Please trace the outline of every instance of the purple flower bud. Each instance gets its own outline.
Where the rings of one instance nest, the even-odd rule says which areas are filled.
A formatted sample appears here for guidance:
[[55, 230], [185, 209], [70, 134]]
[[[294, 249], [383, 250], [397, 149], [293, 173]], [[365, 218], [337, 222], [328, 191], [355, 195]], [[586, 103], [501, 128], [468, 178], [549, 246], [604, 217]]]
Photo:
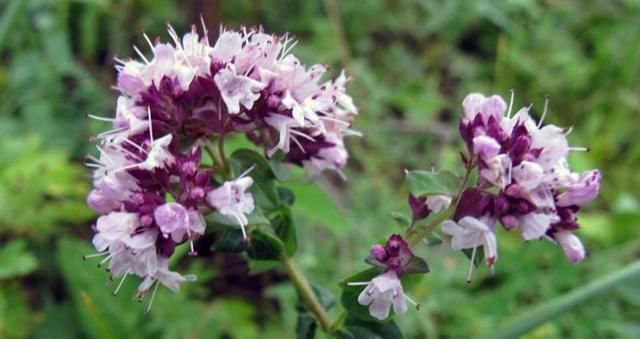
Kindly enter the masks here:
[[426, 203], [427, 198], [423, 198], [415, 197], [411, 192], [408, 196], [408, 202], [410, 207], [412, 211], [413, 222], [426, 218], [429, 215], [430, 211]]
[[515, 216], [511, 215], [502, 215], [504, 216], [500, 217], [500, 221], [505, 228], [505, 229], [510, 230], [514, 229], [518, 224], [518, 220]]
[[384, 247], [378, 244], [371, 246], [370, 252], [373, 257], [381, 262], [384, 262], [386, 258], [386, 251]]

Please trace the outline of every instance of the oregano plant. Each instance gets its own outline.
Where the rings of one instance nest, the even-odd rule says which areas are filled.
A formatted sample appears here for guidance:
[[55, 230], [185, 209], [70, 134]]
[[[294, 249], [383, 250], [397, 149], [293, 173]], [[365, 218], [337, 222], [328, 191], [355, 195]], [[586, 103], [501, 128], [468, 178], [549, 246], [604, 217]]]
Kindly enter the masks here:
[[[247, 260], [279, 262], [299, 294], [297, 332], [299, 338], [312, 338], [318, 329], [338, 338], [401, 337], [401, 332], [392, 318], [420, 307], [409, 292], [430, 271], [426, 260], [417, 255], [442, 242], [469, 257], [468, 281], [476, 267], [484, 264], [494, 271], [498, 261], [498, 230], [520, 231], [524, 240], [543, 239], [560, 246], [571, 263], [584, 259], [585, 249], [574, 232], [579, 228], [576, 215], [582, 205], [595, 198], [599, 189], [600, 171], [573, 172], [566, 161], [569, 154], [586, 148], [569, 146], [567, 136], [572, 130], [543, 124], [544, 114], [537, 123], [526, 106], [513, 114], [513, 93], [508, 107], [501, 97], [469, 94], [462, 103], [464, 113], [458, 126], [466, 148], [461, 154], [460, 173], [432, 170], [406, 171], [406, 179], [411, 191], [407, 201], [412, 215], [392, 214], [404, 229], [398, 234], [381, 234], [381, 243], [357, 250], [363, 253], [364, 268], [338, 281], [343, 293], [339, 299], [343, 312], [337, 319], [331, 319], [326, 311], [338, 301], [323, 288], [311, 284], [293, 260], [297, 251], [294, 193], [286, 187], [290, 166], [302, 166], [310, 177], [329, 169], [340, 173], [349, 156], [343, 138], [361, 135], [350, 128], [358, 110], [345, 89], [351, 78], [344, 72], [334, 79], [322, 79], [328, 67], [318, 64], [305, 68], [291, 51], [296, 42], [288, 36], [269, 35], [260, 29], [222, 30], [216, 42], [210, 44], [204, 24], [201, 37], [195, 27], [181, 38], [169, 25], [171, 43], [153, 42], [146, 36], [149, 52], [134, 48], [140, 60], [116, 59], [118, 100], [114, 118], [90, 116], [111, 124], [111, 128], [95, 137], [99, 156], [88, 156], [88, 166], [93, 169], [93, 188], [86, 201], [100, 216], [95, 223], [93, 243], [98, 252], [85, 258], [97, 257], [116, 281], [113, 293], [117, 294], [129, 275], [142, 277], [136, 298], [147, 301], [150, 312], [159, 285], [178, 293], [181, 284], [198, 278], [170, 270], [168, 261], [178, 248], [185, 248], [192, 257], [198, 256], [193, 243], [206, 233], [215, 233], [213, 252], [245, 253]], [[242, 135], [261, 150], [241, 149], [228, 152], [228, 139]]]

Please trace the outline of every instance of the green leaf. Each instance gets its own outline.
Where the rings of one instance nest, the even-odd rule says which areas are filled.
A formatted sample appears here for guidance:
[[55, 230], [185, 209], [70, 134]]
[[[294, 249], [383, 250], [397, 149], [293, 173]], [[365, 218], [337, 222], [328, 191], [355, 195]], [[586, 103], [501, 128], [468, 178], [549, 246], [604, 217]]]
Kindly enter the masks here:
[[405, 274], [418, 273], [427, 273], [430, 271], [427, 263], [423, 258], [415, 256], [409, 263], [405, 269], [404, 272]]
[[[226, 227], [232, 226], [235, 227], [239, 227], [238, 222], [234, 219], [225, 216], [218, 212], [214, 212], [216, 213], [212, 213], [206, 217], [206, 220], [213, 224], [220, 225]], [[259, 207], [256, 207], [251, 213], [247, 215], [248, 225], [268, 225], [270, 222], [264, 215], [262, 211]]]
[[19, 239], [8, 242], [10, 243], [3, 245], [0, 249], [0, 280], [28, 274], [34, 271], [38, 266], [38, 262], [32, 253], [28, 252], [26, 248], [26, 241], [23, 239]]
[[278, 207], [278, 193], [275, 186], [275, 176], [271, 169], [270, 165], [264, 157], [256, 152], [248, 149], [241, 149], [234, 152], [231, 156], [229, 160], [236, 175], [239, 175], [254, 166], [248, 175], [253, 178], [254, 182], [250, 190], [257, 205], [269, 209]]
[[310, 313], [305, 311], [306, 312], [299, 312], [297, 318], [295, 331], [296, 333], [296, 338], [301, 339], [311, 339], [315, 338], [315, 334], [318, 326], [314, 317]]
[[410, 226], [412, 222], [411, 217], [401, 212], [393, 211], [389, 213], [392, 219], [393, 218], [402, 228], [406, 228]]
[[247, 251], [249, 258], [257, 260], [276, 260], [285, 249], [284, 243], [276, 236], [268, 233], [259, 228], [250, 233], [249, 247]]
[[292, 190], [286, 187], [277, 187], [278, 197], [280, 204], [285, 204], [291, 206], [295, 203], [295, 195]]
[[236, 253], [245, 251], [248, 247], [247, 242], [243, 239], [243, 235], [241, 229], [235, 228], [227, 229], [224, 233], [212, 246], [212, 251], [232, 252]]
[[280, 181], [289, 181], [292, 177], [291, 168], [291, 164], [284, 162], [286, 156], [283, 152], [279, 151], [271, 158], [269, 162], [271, 170], [275, 177]]
[[271, 225], [277, 235], [283, 243], [284, 243], [287, 255], [292, 256], [295, 254], [297, 247], [297, 243], [296, 228], [290, 207], [285, 205], [280, 208], [271, 214], [270, 217]]
[[409, 184], [411, 191], [414, 195], [419, 197], [442, 194], [453, 196], [457, 193], [460, 185], [460, 182], [457, 176], [451, 172], [447, 171], [432, 172], [428, 171], [411, 171], [406, 174], [406, 178]]
[[[484, 247], [479, 246], [476, 250], [476, 254], [474, 260], [474, 267], [478, 267], [483, 263], [484, 259]], [[471, 260], [473, 253], [473, 249], [463, 249], [462, 251], [465, 256], [470, 260]]]

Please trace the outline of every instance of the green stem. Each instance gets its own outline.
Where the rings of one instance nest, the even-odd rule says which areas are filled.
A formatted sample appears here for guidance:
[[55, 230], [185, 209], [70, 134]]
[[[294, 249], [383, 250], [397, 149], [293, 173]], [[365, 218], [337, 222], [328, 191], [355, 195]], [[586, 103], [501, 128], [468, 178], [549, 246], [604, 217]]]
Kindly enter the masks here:
[[342, 327], [347, 318], [349, 313], [348, 312], [347, 310], [343, 310], [342, 312], [333, 324], [331, 325], [330, 330], [332, 332]]
[[328, 333], [331, 329], [332, 325], [329, 317], [324, 308], [318, 299], [312, 288], [300, 270], [296, 266], [294, 262], [284, 252], [280, 256], [280, 260], [291, 280], [296, 287], [300, 295], [305, 301], [309, 309], [316, 319], [323, 331]]
[[407, 241], [410, 247], [413, 248], [419, 243], [434, 230], [438, 226], [452, 214], [455, 209], [455, 205], [451, 205], [449, 208], [441, 213], [427, 225], [414, 228], [408, 236]]
[[509, 324], [496, 332], [492, 331], [484, 337], [487, 338], [516, 338], [532, 330], [541, 324], [551, 319], [583, 302], [595, 296], [624, 282], [633, 277], [640, 276], [640, 261], [636, 261], [626, 266], [603, 277], [589, 283], [568, 293], [525, 311], [517, 318]]

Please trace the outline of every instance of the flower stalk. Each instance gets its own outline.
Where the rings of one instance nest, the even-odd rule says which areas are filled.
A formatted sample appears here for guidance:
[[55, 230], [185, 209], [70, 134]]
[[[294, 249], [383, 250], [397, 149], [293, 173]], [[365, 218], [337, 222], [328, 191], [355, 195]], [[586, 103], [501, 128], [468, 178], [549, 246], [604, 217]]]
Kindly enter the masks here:
[[280, 260], [285, 270], [296, 287], [301, 297], [306, 303], [309, 309], [318, 322], [323, 331], [328, 332], [332, 331], [332, 323], [324, 308], [318, 299], [311, 286], [302, 273], [290, 257], [283, 253], [280, 256]]

